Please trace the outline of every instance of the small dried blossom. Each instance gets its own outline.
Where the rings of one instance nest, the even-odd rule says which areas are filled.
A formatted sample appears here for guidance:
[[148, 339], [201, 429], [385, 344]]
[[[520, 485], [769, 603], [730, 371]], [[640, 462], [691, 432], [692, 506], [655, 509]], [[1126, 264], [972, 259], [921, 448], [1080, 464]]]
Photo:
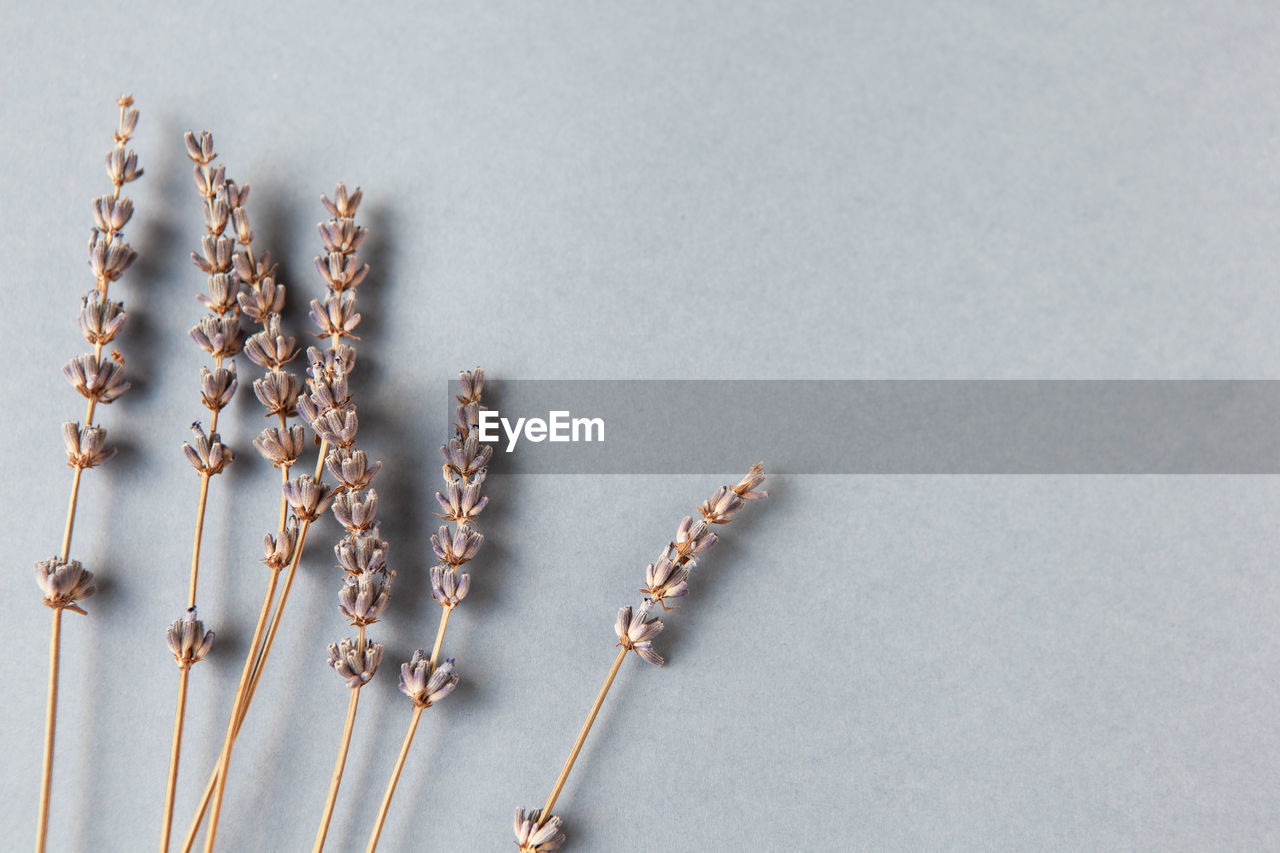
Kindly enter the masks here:
[[241, 350], [245, 335], [236, 317], [217, 317], [209, 315], [202, 318], [199, 323], [190, 330], [190, 336], [199, 346], [216, 359], [231, 358]]
[[285, 529], [281, 530], [274, 536], [269, 534], [264, 536], [263, 546], [264, 556], [262, 562], [274, 570], [280, 570], [289, 565], [298, 538], [298, 522], [296, 517], [291, 516], [286, 523]]
[[310, 315], [318, 330], [315, 334], [319, 337], [330, 338], [334, 336], [355, 338], [352, 331], [361, 320], [361, 315], [354, 310], [354, 293], [344, 293], [340, 295], [329, 295], [322, 304], [319, 300], [311, 300]]
[[675, 539], [671, 546], [675, 553], [678, 561], [684, 561], [693, 562], [696, 556], [708, 550], [715, 545], [718, 540], [717, 535], [710, 530], [706, 520], [693, 521], [691, 516], [685, 516], [678, 527]]
[[493, 451], [493, 445], [479, 443], [478, 434], [474, 432], [464, 440], [451, 439], [448, 445], [441, 448], [441, 456], [444, 462], [445, 479], [449, 480], [454, 476], [469, 480], [479, 475], [489, 464]]
[[515, 811], [514, 824], [515, 843], [520, 853], [552, 853], [560, 849], [566, 837], [561, 830], [562, 822], [558, 816], [550, 816], [544, 821], [541, 816], [541, 810], [532, 810], [526, 815], [524, 809], [518, 807]]
[[439, 702], [453, 691], [459, 680], [454, 671], [454, 659], [447, 659], [432, 668], [429, 657], [421, 648], [414, 652], [411, 661], [401, 664], [399, 689], [412, 700], [416, 707], [426, 709]]
[[652, 641], [664, 627], [660, 619], [650, 618], [649, 611], [652, 602], [646, 601], [644, 605], [634, 611], [629, 605], [620, 609], [615, 625], [615, 630], [619, 641], [617, 645], [627, 650], [634, 651], [648, 662], [658, 666], [664, 664], [663, 658], [653, 650]]
[[106, 447], [106, 429], [94, 426], [86, 426], [82, 428], [77, 422], [65, 422], [63, 426], [63, 437], [70, 467], [86, 469], [95, 467], [111, 458], [116, 452], [115, 447]]
[[343, 678], [348, 688], [357, 689], [367, 683], [375, 674], [381, 659], [383, 648], [381, 644], [374, 642], [366, 642], [361, 649], [359, 642], [348, 638], [344, 638], [337, 643], [328, 645], [328, 663], [339, 676]]
[[283, 484], [282, 489], [287, 502], [301, 521], [307, 522], [315, 520], [327, 508], [331, 495], [330, 488], [306, 475], [302, 475]]
[[392, 582], [395, 576], [395, 572], [374, 571], [352, 576], [346, 576], [339, 592], [339, 609], [350, 621], [353, 626], [367, 626], [376, 622], [389, 603]]
[[469, 573], [460, 573], [456, 567], [450, 566], [438, 565], [431, 568], [429, 574], [433, 598], [442, 606], [451, 608], [457, 606], [466, 596], [469, 591], [470, 577]]
[[85, 398], [108, 405], [130, 388], [130, 383], [124, 380], [122, 366], [112, 358], [83, 355], [68, 362], [63, 368], [63, 375]]
[[[238, 304], [243, 313], [257, 323], [265, 323], [273, 314], [278, 315], [283, 311], [287, 292], [283, 285], [278, 285], [274, 278], [264, 272], [262, 277], [254, 286], [246, 288], [238, 294]], [[238, 271], [243, 280], [250, 277], [242, 271]], [[236, 253], [236, 259], [244, 257], [242, 253]]]
[[197, 294], [197, 299], [211, 314], [221, 316], [232, 312], [238, 309], [239, 283], [230, 273], [218, 272], [209, 276], [208, 281], [209, 294]]
[[126, 318], [122, 303], [105, 299], [95, 290], [90, 296], [84, 298], [79, 319], [80, 327], [85, 338], [91, 345], [102, 346], [112, 341], [122, 326]]
[[97, 592], [93, 573], [85, 570], [79, 561], [54, 558], [35, 562], [35, 574], [36, 580], [44, 594], [44, 603], [49, 607], [55, 609], [69, 609], [82, 614], [86, 612], [76, 604]]
[[293, 417], [297, 415], [297, 406], [302, 385], [296, 375], [275, 368], [255, 381], [253, 385], [255, 395], [266, 409], [268, 417], [275, 416]]
[[276, 313], [267, 317], [262, 330], [249, 337], [245, 344], [245, 353], [255, 364], [270, 369], [278, 369], [293, 360], [297, 356], [296, 339], [283, 333], [280, 326], [280, 318]]
[[376, 530], [371, 534], [346, 536], [335, 545], [334, 551], [339, 567], [349, 574], [358, 576], [375, 572], [386, 571], [387, 543], [378, 536]]
[[89, 243], [89, 253], [88, 264], [93, 275], [98, 282], [98, 291], [103, 292], [107, 284], [119, 279], [136, 259], [137, 254], [122, 238], [109, 236], [95, 229], [92, 233]]
[[436, 498], [444, 512], [435, 514], [441, 519], [468, 524], [474, 523], [474, 518], [488, 505], [488, 496], [481, 496], [481, 487], [483, 483], [483, 474], [478, 474], [472, 481], [465, 484], [457, 480], [451, 481], [446, 485], [444, 493], [436, 492]]
[[291, 467], [305, 448], [306, 440], [303, 428], [296, 425], [290, 428], [274, 427], [264, 429], [254, 440], [254, 444], [262, 456], [272, 463], [274, 467]]
[[204, 630], [203, 622], [196, 618], [196, 607], [188, 607], [185, 616], [175, 621], [167, 628], [167, 642], [176, 662], [181, 668], [186, 668], [204, 658], [212, 647], [215, 636], [214, 632]]
[[367, 531], [374, 526], [378, 503], [377, 490], [369, 489], [364, 491], [347, 490], [336, 496], [331, 504], [331, 510], [336, 520], [349, 531]]
[[365, 451], [359, 450], [340, 449], [331, 451], [326, 458], [326, 467], [332, 476], [349, 489], [357, 490], [366, 488], [372, 481], [383, 464], [379, 461], [370, 462]]
[[648, 564], [646, 568], [646, 586], [640, 590], [649, 596], [654, 602], [662, 605], [664, 609], [671, 609], [668, 600], [685, 596], [688, 592], [688, 582], [689, 570], [679, 563], [671, 561], [667, 548], [655, 563]]
[[237, 388], [237, 377], [234, 361], [228, 361], [225, 366], [217, 367], [211, 372], [207, 367], [202, 367], [200, 375], [202, 402], [206, 409], [212, 412], [218, 412], [229, 403]]
[[441, 561], [453, 566], [458, 566], [470, 560], [475, 554], [483, 542], [483, 535], [466, 525], [460, 525], [452, 531], [446, 526], [441, 526], [438, 532], [430, 537], [433, 551]]
[[183, 442], [183, 453], [194, 469], [203, 474], [212, 476], [221, 473], [225, 467], [234, 461], [235, 455], [231, 449], [221, 442], [218, 432], [206, 434], [199, 423], [193, 423], [191, 427], [194, 437], [194, 444]]

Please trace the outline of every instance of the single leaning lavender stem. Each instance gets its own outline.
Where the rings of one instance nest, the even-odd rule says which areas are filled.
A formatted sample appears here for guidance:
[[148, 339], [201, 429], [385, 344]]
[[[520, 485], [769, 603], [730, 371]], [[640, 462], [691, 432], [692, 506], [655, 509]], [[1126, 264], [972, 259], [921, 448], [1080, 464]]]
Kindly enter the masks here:
[[475, 530], [475, 518], [487, 505], [488, 499], [480, 494], [492, 453], [492, 445], [480, 445], [477, 432], [484, 379], [483, 369], [460, 373], [461, 388], [450, 441], [439, 449], [443, 460], [444, 493], [437, 492], [436, 497], [443, 511], [436, 515], [455, 526], [452, 531], [445, 524], [432, 538], [433, 550], [441, 562], [429, 570], [433, 597], [442, 608], [436, 637], [430, 656], [420, 649], [401, 667], [400, 690], [413, 701], [413, 710], [403, 743], [386, 790], [366, 849], [367, 853], [374, 853], [397, 785], [422, 713], [449, 694], [458, 682], [453, 659], [438, 663], [450, 615], [466, 596], [470, 586], [470, 574], [458, 571], [473, 558], [483, 541], [483, 535]]
[[123, 359], [116, 350], [104, 359], [103, 348], [112, 341], [126, 319], [122, 304], [108, 299], [109, 284], [121, 277], [137, 256], [121, 234], [133, 212], [132, 200], [121, 195], [122, 187], [142, 175], [135, 152], [128, 148], [139, 115], [129, 94], [118, 98], [119, 116], [112, 149], [107, 153], [106, 166], [114, 191], [93, 201], [94, 224], [89, 243], [89, 265], [95, 280], [94, 290], [83, 299], [79, 322], [83, 335], [93, 347], [93, 352], [72, 360], [62, 369], [65, 376], [88, 402], [83, 425], [70, 421], [61, 428], [70, 466], [74, 472], [59, 556], [36, 562], [36, 578], [52, 616], [46, 720], [36, 844], [38, 853], [46, 848], [52, 777], [52, 762], [55, 737], [62, 610], [85, 613], [78, 603], [96, 590], [92, 574], [69, 556], [82, 472], [103, 463], [114, 454], [114, 449], [106, 446], [106, 431], [93, 423], [97, 404], [110, 404], [130, 387], [123, 377]]
[[757, 463], [735, 487], [722, 486], [709, 499], [697, 507], [702, 519], [695, 521], [687, 515], [678, 526], [675, 538], [663, 548], [656, 562], [646, 567], [646, 586], [640, 590], [646, 594], [643, 605], [635, 610], [628, 606], [621, 609], [615, 623], [619, 651], [582, 727], [549, 797], [543, 807], [526, 815], [522, 808], [515, 811], [514, 829], [517, 848], [524, 853], [550, 853], [559, 849], [565, 840], [560, 818], [552, 815], [552, 811], [601, 707], [628, 652], [633, 652], [652, 664], [661, 665], [664, 661], [653, 648], [652, 640], [663, 628], [663, 621], [649, 616], [654, 604], [660, 604], [664, 610], [672, 608], [669, 601], [688, 594], [688, 578], [698, 555], [713, 547], [719, 537], [710, 530], [711, 525], [731, 523], [746, 502], [767, 497], [767, 492], [756, 490], [766, 479], [762, 465]]
[[[368, 274], [368, 265], [360, 265], [355, 254], [368, 232], [353, 221], [362, 196], [360, 189], [349, 195], [344, 184], [338, 184], [333, 200], [320, 198], [333, 219], [318, 226], [326, 252], [315, 261], [330, 291], [324, 303], [312, 302], [312, 316], [321, 330], [316, 334], [329, 339], [329, 347], [322, 353], [314, 349], [308, 352], [313, 364], [308, 398], [296, 398], [298, 410], [311, 424], [321, 442], [314, 473], [286, 481], [282, 490], [299, 523], [284, 583], [261, 646], [246, 658], [218, 765], [190, 831], [184, 851], [190, 847], [205, 812], [206, 804], [211, 805], [204, 851], [210, 853], [214, 847], [232, 748], [263, 672], [279, 626], [311, 523], [325, 511], [333, 494], [321, 481], [324, 464], [336, 472], [347, 466], [361, 470], [371, 479], [378, 465], [369, 466], [363, 451], [331, 452], [329, 438], [355, 432], [354, 409], [349, 420], [344, 412], [336, 425], [331, 416], [336, 400], [325, 396], [331, 388], [325, 383], [315, 384], [315, 362], [324, 364], [324, 374], [332, 374], [339, 366], [345, 377], [354, 369], [356, 351], [342, 342], [360, 320], [353, 310], [354, 290]], [[279, 336], [268, 330], [267, 338], [279, 344]], [[301, 436], [295, 444], [301, 449]], [[264, 600], [264, 615], [269, 602]]]
[[[187, 155], [192, 162], [196, 189], [202, 200], [206, 230], [199, 253], [192, 252], [192, 261], [207, 277], [208, 293], [196, 296], [208, 312], [189, 333], [192, 340], [214, 360], [213, 369], [201, 368], [201, 403], [211, 416], [210, 429], [207, 435], [198, 421], [192, 424], [194, 443], [183, 444], [184, 455], [200, 476], [187, 602], [189, 620], [195, 619], [202, 538], [210, 481], [236, 458], [232, 450], [222, 443], [217, 429], [220, 412], [231, 402], [238, 385], [234, 356], [243, 348], [244, 336], [239, 323], [240, 276], [233, 268], [235, 234], [226, 232], [232, 222], [237, 230], [248, 221], [244, 209], [249, 193], [249, 186], [239, 187], [225, 177], [225, 167], [211, 165], [216, 158], [212, 135], [206, 130], [198, 138], [190, 131], [184, 137]], [[185, 659], [174, 654], [179, 666], [178, 706], [175, 713], [160, 851], [166, 853], [169, 845], [185, 711], [185, 702], [190, 666], [201, 658]]]

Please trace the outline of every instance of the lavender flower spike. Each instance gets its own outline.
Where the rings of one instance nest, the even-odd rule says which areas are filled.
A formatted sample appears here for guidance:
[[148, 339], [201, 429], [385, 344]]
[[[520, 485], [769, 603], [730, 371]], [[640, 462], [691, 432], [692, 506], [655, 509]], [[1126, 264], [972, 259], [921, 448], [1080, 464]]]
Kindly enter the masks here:
[[548, 817], [545, 821], [541, 820], [542, 810], [533, 810], [526, 815], [524, 809], [518, 807], [515, 811], [514, 824], [515, 842], [520, 853], [553, 853], [559, 849], [565, 840], [565, 836], [561, 829], [561, 818], [554, 816]]

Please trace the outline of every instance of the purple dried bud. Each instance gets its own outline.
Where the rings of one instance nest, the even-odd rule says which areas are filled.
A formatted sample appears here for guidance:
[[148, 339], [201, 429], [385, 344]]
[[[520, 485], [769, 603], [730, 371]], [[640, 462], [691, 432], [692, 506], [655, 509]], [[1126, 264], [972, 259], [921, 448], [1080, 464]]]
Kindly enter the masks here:
[[357, 251], [367, 236], [367, 229], [355, 225], [354, 221], [348, 218], [332, 220], [318, 225], [318, 230], [327, 252], [335, 252], [343, 254], [348, 254]]
[[312, 300], [310, 314], [312, 320], [319, 330], [317, 337], [354, 337], [350, 332], [360, 323], [361, 315], [354, 311], [354, 294], [345, 293], [340, 295], [328, 295], [322, 304], [319, 300]]
[[278, 369], [292, 360], [296, 355], [296, 339], [283, 333], [280, 326], [279, 314], [270, 314], [262, 330], [250, 336], [245, 343], [245, 352], [251, 361], [269, 369]]
[[143, 170], [137, 168], [137, 159], [136, 152], [126, 149], [123, 143], [119, 143], [106, 156], [106, 163], [108, 174], [112, 182], [116, 186], [135, 180], [143, 174]]
[[45, 605], [55, 609], [69, 609], [82, 614], [86, 612], [76, 604], [96, 593], [93, 574], [83, 568], [78, 560], [62, 560], [55, 557], [47, 560], [37, 561], [35, 565], [36, 581], [43, 591]]
[[328, 664], [345, 680], [347, 688], [358, 689], [368, 682], [375, 674], [382, 655], [383, 647], [380, 643], [367, 642], [362, 650], [356, 641], [344, 637], [338, 644], [331, 644], [328, 648]]
[[274, 467], [282, 468], [292, 466], [305, 448], [305, 432], [301, 426], [294, 426], [290, 428], [275, 427], [264, 429], [254, 440], [254, 444], [262, 456], [272, 463]]
[[488, 496], [481, 497], [480, 493], [483, 477], [478, 477], [463, 487], [460, 480], [451, 480], [447, 485], [444, 493], [436, 492], [436, 498], [444, 512], [436, 514], [442, 519], [463, 524], [474, 524], [474, 518], [487, 506]]
[[732, 491], [744, 500], [762, 499], [767, 497], [767, 491], [756, 491], [756, 487], [764, 483], [765, 477], [762, 463], [756, 463]]
[[201, 368], [201, 375], [202, 402], [207, 409], [213, 412], [219, 411], [229, 403], [237, 389], [237, 379], [234, 361], [229, 361], [225, 367], [219, 367], [212, 371], [207, 368]]
[[389, 603], [391, 583], [394, 577], [394, 572], [373, 572], [354, 576], [347, 576], [339, 593], [339, 609], [350, 621], [353, 626], [367, 626], [376, 622]]
[[183, 443], [183, 452], [190, 463], [198, 472], [212, 476], [221, 473], [223, 469], [234, 461], [235, 455], [231, 449], [222, 443], [217, 431], [206, 435], [202, 427], [197, 423], [191, 426], [194, 437], [194, 444]]
[[263, 542], [264, 557], [262, 561], [271, 569], [278, 570], [285, 568], [290, 562], [297, 539], [298, 525], [296, 518], [290, 517], [284, 530], [279, 531], [276, 536], [266, 535]]
[[378, 503], [378, 496], [374, 489], [361, 492], [345, 490], [334, 498], [331, 509], [338, 522], [348, 530], [362, 532], [370, 529], [374, 526]]
[[89, 245], [89, 266], [94, 276], [100, 283], [115, 281], [131, 266], [137, 256], [128, 244], [118, 236], [110, 239], [96, 230], [92, 233]]
[[649, 618], [649, 602], [634, 612], [629, 606], [620, 609], [615, 625], [615, 631], [619, 640], [618, 646], [635, 652], [647, 661], [655, 665], [663, 665], [663, 659], [653, 650], [652, 640], [664, 627], [660, 620]]
[[95, 291], [84, 302], [79, 318], [80, 327], [85, 338], [91, 344], [100, 346], [110, 342], [115, 336], [126, 318], [122, 303], [104, 299]]
[[344, 183], [339, 183], [336, 188], [333, 201], [329, 200], [327, 196], [322, 195], [321, 199], [322, 203], [333, 217], [341, 219], [354, 217], [362, 198], [362, 192], [358, 187], [349, 197]]
[[484, 384], [484, 370], [478, 367], [473, 371], [464, 371], [459, 374], [459, 380], [461, 388], [461, 393], [455, 397], [459, 404], [464, 406], [479, 402]]
[[105, 446], [106, 430], [95, 426], [88, 426], [81, 428], [77, 422], [65, 422], [63, 426], [64, 444], [69, 457], [68, 466], [85, 469], [95, 467], [111, 458], [116, 453], [115, 448]]
[[92, 210], [95, 222], [95, 228], [101, 232], [108, 233], [120, 231], [132, 216], [133, 210], [132, 200], [125, 198], [117, 198], [111, 195], [105, 195], [95, 200], [92, 204]]
[[203, 349], [213, 357], [223, 359], [232, 357], [240, 351], [245, 337], [236, 317], [223, 317], [205, 316], [189, 333], [192, 339]]
[[119, 363], [108, 358], [95, 358], [91, 355], [84, 355], [70, 361], [63, 367], [63, 375], [84, 397], [108, 405], [129, 389], [130, 384], [123, 379], [123, 372]]
[[483, 542], [483, 535], [464, 525], [451, 532], [447, 526], [441, 526], [438, 532], [430, 537], [433, 550], [441, 561], [452, 566], [459, 566], [472, 559]]
[[295, 375], [279, 370], [274, 370], [255, 380], [253, 385], [256, 396], [267, 410], [267, 416], [280, 415], [291, 417], [296, 416], [298, 400], [301, 389], [301, 383]]
[[561, 829], [561, 818], [552, 815], [544, 821], [541, 816], [541, 810], [533, 810], [526, 815], [523, 809], [517, 808], [515, 812], [514, 829], [516, 844], [520, 853], [553, 853], [559, 849], [565, 840], [565, 836]]
[[714, 546], [718, 540], [717, 534], [710, 532], [707, 522], [701, 519], [695, 523], [690, 516], [684, 516], [678, 528], [673, 546], [680, 562], [692, 562], [693, 558]]
[[187, 611], [185, 616], [173, 622], [167, 630], [167, 642], [176, 662], [184, 669], [204, 658], [212, 646], [215, 635], [213, 631], [205, 632], [203, 623], [196, 618], [196, 609], [193, 605]]
[[323, 484], [314, 480], [307, 474], [286, 482], [282, 487], [283, 493], [288, 503], [300, 520], [309, 522], [314, 520], [327, 508], [331, 495], [329, 488]]
[[441, 456], [444, 462], [444, 478], [451, 481], [455, 476], [467, 480], [482, 476], [489, 462], [493, 452], [493, 445], [479, 443], [477, 434], [474, 433], [464, 441], [452, 438], [448, 445], [440, 448]]
[[368, 457], [364, 450], [342, 450], [330, 451], [326, 459], [327, 469], [334, 478], [350, 489], [357, 490], [364, 489], [371, 483], [381, 466], [381, 462], [369, 463]]
[[379, 538], [375, 533], [350, 537], [344, 537], [333, 549], [340, 568], [349, 574], [358, 576], [372, 574], [386, 571], [387, 543]]
[[401, 691], [413, 701], [415, 706], [421, 708], [428, 708], [437, 703], [451, 693], [458, 683], [458, 678], [454, 671], [454, 659], [447, 659], [432, 670], [429, 658], [421, 648], [414, 652], [411, 661], [402, 664], [399, 687]]
[[189, 131], [184, 136], [188, 158], [198, 165], [206, 165], [216, 157], [212, 134], [207, 131], [202, 131], [198, 138], [193, 132]]
[[708, 524], [725, 524], [730, 523], [737, 512], [744, 504], [743, 498], [726, 486], [722, 486], [706, 501], [698, 505], [698, 510]]
[[453, 566], [438, 565], [432, 567], [430, 571], [430, 580], [433, 598], [443, 607], [456, 607], [466, 596], [469, 591], [470, 577], [468, 573], [461, 573]]
[[663, 553], [655, 563], [649, 564], [646, 568], [646, 586], [640, 590], [649, 595], [653, 601], [662, 605], [664, 609], [671, 609], [666, 600], [685, 596], [688, 592], [687, 579], [689, 575], [688, 569], [670, 560], [665, 548]]
[[[238, 296], [239, 306], [244, 313], [256, 322], [263, 323], [273, 314], [279, 314], [284, 308], [286, 289], [269, 276], [260, 278], [250, 287], [245, 288]], [[244, 257], [242, 253], [237, 253], [236, 258]], [[247, 278], [241, 273], [241, 279]]]
[[232, 276], [226, 273], [218, 272], [210, 275], [209, 282], [209, 295], [198, 294], [196, 299], [212, 313], [218, 315], [225, 315], [237, 309], [239, 284]]

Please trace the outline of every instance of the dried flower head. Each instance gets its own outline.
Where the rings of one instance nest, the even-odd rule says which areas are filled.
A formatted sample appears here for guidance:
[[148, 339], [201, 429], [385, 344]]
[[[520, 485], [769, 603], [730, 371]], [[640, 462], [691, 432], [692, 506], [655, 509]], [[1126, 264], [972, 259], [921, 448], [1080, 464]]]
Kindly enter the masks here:
[[329, 453], [326, 459], [326, 467], [332, 476], [349, 489], [364, 489], [370, 484], [383, 464], [379, 461], [370, 462], [365, 451], [359, 450], [334, 450]]
[[313, 521], [327, 508], [331, 495], [330, 488], [306, 475], [302, 475], [285, 483], [282, 487], [285, 498], [299, 519], [305, 522]]
[[648, 616], [651, 602], [646, 601], [644, 605], [634, 611], [628, 606], [620, 609], [615, 625], [615, 631], [619, 639], [618, 646], [635, 652], [647, 661], [655, 665], [663, 665], [663, 658], [653, 650], [652, 641], [664, 627], [662, 621]]
[[281, 330], [279, 314], [272, 314], [267, 317], [262, 330], [249, 337], [245, 344], [245, 353], [254, 363], [269, 369], [277, 369], [290, 362], [297, 354], [295, 338], [284, 334]]
[[111, 458], [116, 453], [115, 448], [105, 446], [106, 430], [100, 427], [88, 426], [81, 428], [77, 422], [67, 422], [63, 424], [64, 444], [68, 454], [68, 463], [69, 467], [86, 469], [95, 467]]
[[401, 664], [399, 689], [412, 700], [415, 706], [425, 709], [439, 702], [453, 691], [459, 680], [454, 671], [454, 659], [447, 659], [432, 669], [429, 657], [421, 648], [414, 652], [410, 662]]
[[237, 377], [234, 361], [228, 361], [225, 366], [217, 367], [211, 372], [207, 367], [202, 367], [200, 375], [202, 402], [206, 409], [212, 412], [218, 412], [229, 403], [237, 388]]
[[349, 574], [360, 575], [386, 571], [387, 543], [379, 538], [376, 531], [369, 534], [346, 536], [334, 546], [334, 551], [339, 567]]
[[370, 529], [374, 526], [378, 503], [377, 490], [369, 489], [364, 491], [345, 490], [334, 498], [331, 508], [335, 518], [341, 525], [349, 530], [362, 532]]
[[482, 475], [490, 461], [493, 451], [493, 444], [481, 444], [478, 440], [478, 434], [473, 432], [466, 440], [451, 439], [447, 446], [441, 447], [440, 451], [444, 464], [444, 476], [447, 482], [455, 477], [470, 480]]
[[253, 384], [255, 395], [266, 409], [268, 417], [282, 415], [287, 418], [296, 416], [301, 385], [297, 376], [275, 368], [258, 379]]
[[218, 317], [206, 314], [190, 331], [190, 336], [199, 346], [216, 359], [231, 358], [241, 350], [244, 339], [244, 333], [236, 317]]
[[376, 622], [388, 604], [394, 572], [373, 571], [357, 575], [347, 575], [339, 592], [339, 609], [350, 621], [352, 626], [367, 626]]
[[200, 473], [212, 476], [221, 473], [225, 467], [234, 461], [235, 455], [231, 449], [221, 442], [218, 432], [213, 432], [206, 435], [199, 422], [192, 424], [191, 429], [194, 436], [194, 445], [184, 442], [183, 451], [190, 464]]
[[289, 428], [273, 427], [265, 429], [254, 439], [254, 444], [262, 456], [271, 462], [274, 467], [291, 467], [305, 448], [306, 439], [304, 430], [300, 425]]
[[444, 607], [456, 607], [466, 596], [469, 591], [470, 577], [469, 573], [460, 573], [455, 566], [436, 565], [431, 568], [429, 574], [433, 598]]
[[640, 590], [645, 593], [656, 603], [660, 603], [665, 610], [671, 608], [667, 600], [685, 596], [688, 592], [687, 580], [689, 575], [689, 570], [677, 562], [673, 562], [669, 557], [668, 548], [663, 553], [655, 563], [648, 564], [646, 568], [646, 586]]
[[285, 528], [273, 536], [269, 534], [264, 536], [263, 546], [264, 556], [262, 561], [270, 568], [274, 570], [281, 570], [289, 565], [298, 538], [298, 522], [296, 517], [291, 516], [286, 523]]
[[109, 357], [96, 357], [92, 355], [83, 355], [68, 362], [63, 368], [63, 375], [85, 398], [108, 405], [130, 388], [130, 383], [124, 380], [121, 365]]
[[354, 311], [354, 293], [330, 294], [322, 303], [318, 300], [312, 300], [310, 307], [310, 317], [318, 328], [317, 337], [329, 338], [333, 336], [357, 338], [351, 332], [357, 326], [362, 316]]
[[213, 631], [205, 632], [203, 623], [196, 617], [196, 609], [193, 605], [187, 609], [185, 616], [171, 623], [167, 630], [167, 642], [176, 662], [183, 668], [188, 667], [204, 658], [212, 647], [215, 636]]
[[97, 592], [93, 573], [85, 570], [79, 561], [54, 558], [35, 562], [35, 577], [44, 594], [44, 603], [49, 607], [55, 609], [69, 609], [82, 614], [86, 612], [76, 604]]
[[362, 648], [359, 642], [348, 638], [344, 638], [337, 643], [328, 645], [328, 663], [344, 680], [348, 688], [355, 689], [361, 687], [371, 679], [376, 672], [384, 649], [381, 644], [373, 642], [364, 643]]
[[80, 327], [85, 338], [91, 345], [102, 346], [111, 342], [123, 324], [126, 317], [122, 303], [105, 299], [95, 290], [90, 296], [84, 298], [79, 319]]
[[565, 840], [565, 834], [561, 831], [562, 821], [558, 816], [552, 816], [543, 821], [541, 817], [541, 810], [533, 810], [526, 815], [524, 809], [516, 808], [514, 822], [515, 842], [520, 853], [553, 853], [559, 849]]
[[[287, 290], [263, 270], [263, 275], [253, 286], [242, 289], [237, 298], [240, 309], [256, 323], [265, 323], [273, 314], [278, 315], [283, 311]], [[241, 253], [236, 253], [235, 260], [245, 256]], [[238, 271], [242, 278], [249, 278], [242, 273], [249, 271]]]
[[430, 537], [433, 550], [440, 560], [452, 566], [462, 565], [473, 557], [483, 542], [484, 536], [466, 525], [461, 525], [452, 531], [446, 526], [441, 526], [438, 532]]
[[694, 562], [694, 558], [714, 546], [718, 540], [717, 535], [710, 530], [706, 520], [693, 521], [691, 516], [685, 516], [678, 527], [675, 539], [671, 546], [680, 562]]
[[123, 239], [117, 236], [110, 236], [95, 229], [92, 233], [89, 243], [88, 262], [91, 271], [98, 284], [98, 292], [104, 292], [107, 284], [120, 278], [136, 259], [137, 255]]
[[488, 505], [488, 496], [481, 496], [481, 487], [483, 483], [483, 476], [479, 476], [464, 486], [459, 480], [452, 480], [446, 485], [444, 493], [436, 492], [436, 498], [444, 512], [436, 514], [439, 518], [463, 524], [474, 524], [474, 518]]

